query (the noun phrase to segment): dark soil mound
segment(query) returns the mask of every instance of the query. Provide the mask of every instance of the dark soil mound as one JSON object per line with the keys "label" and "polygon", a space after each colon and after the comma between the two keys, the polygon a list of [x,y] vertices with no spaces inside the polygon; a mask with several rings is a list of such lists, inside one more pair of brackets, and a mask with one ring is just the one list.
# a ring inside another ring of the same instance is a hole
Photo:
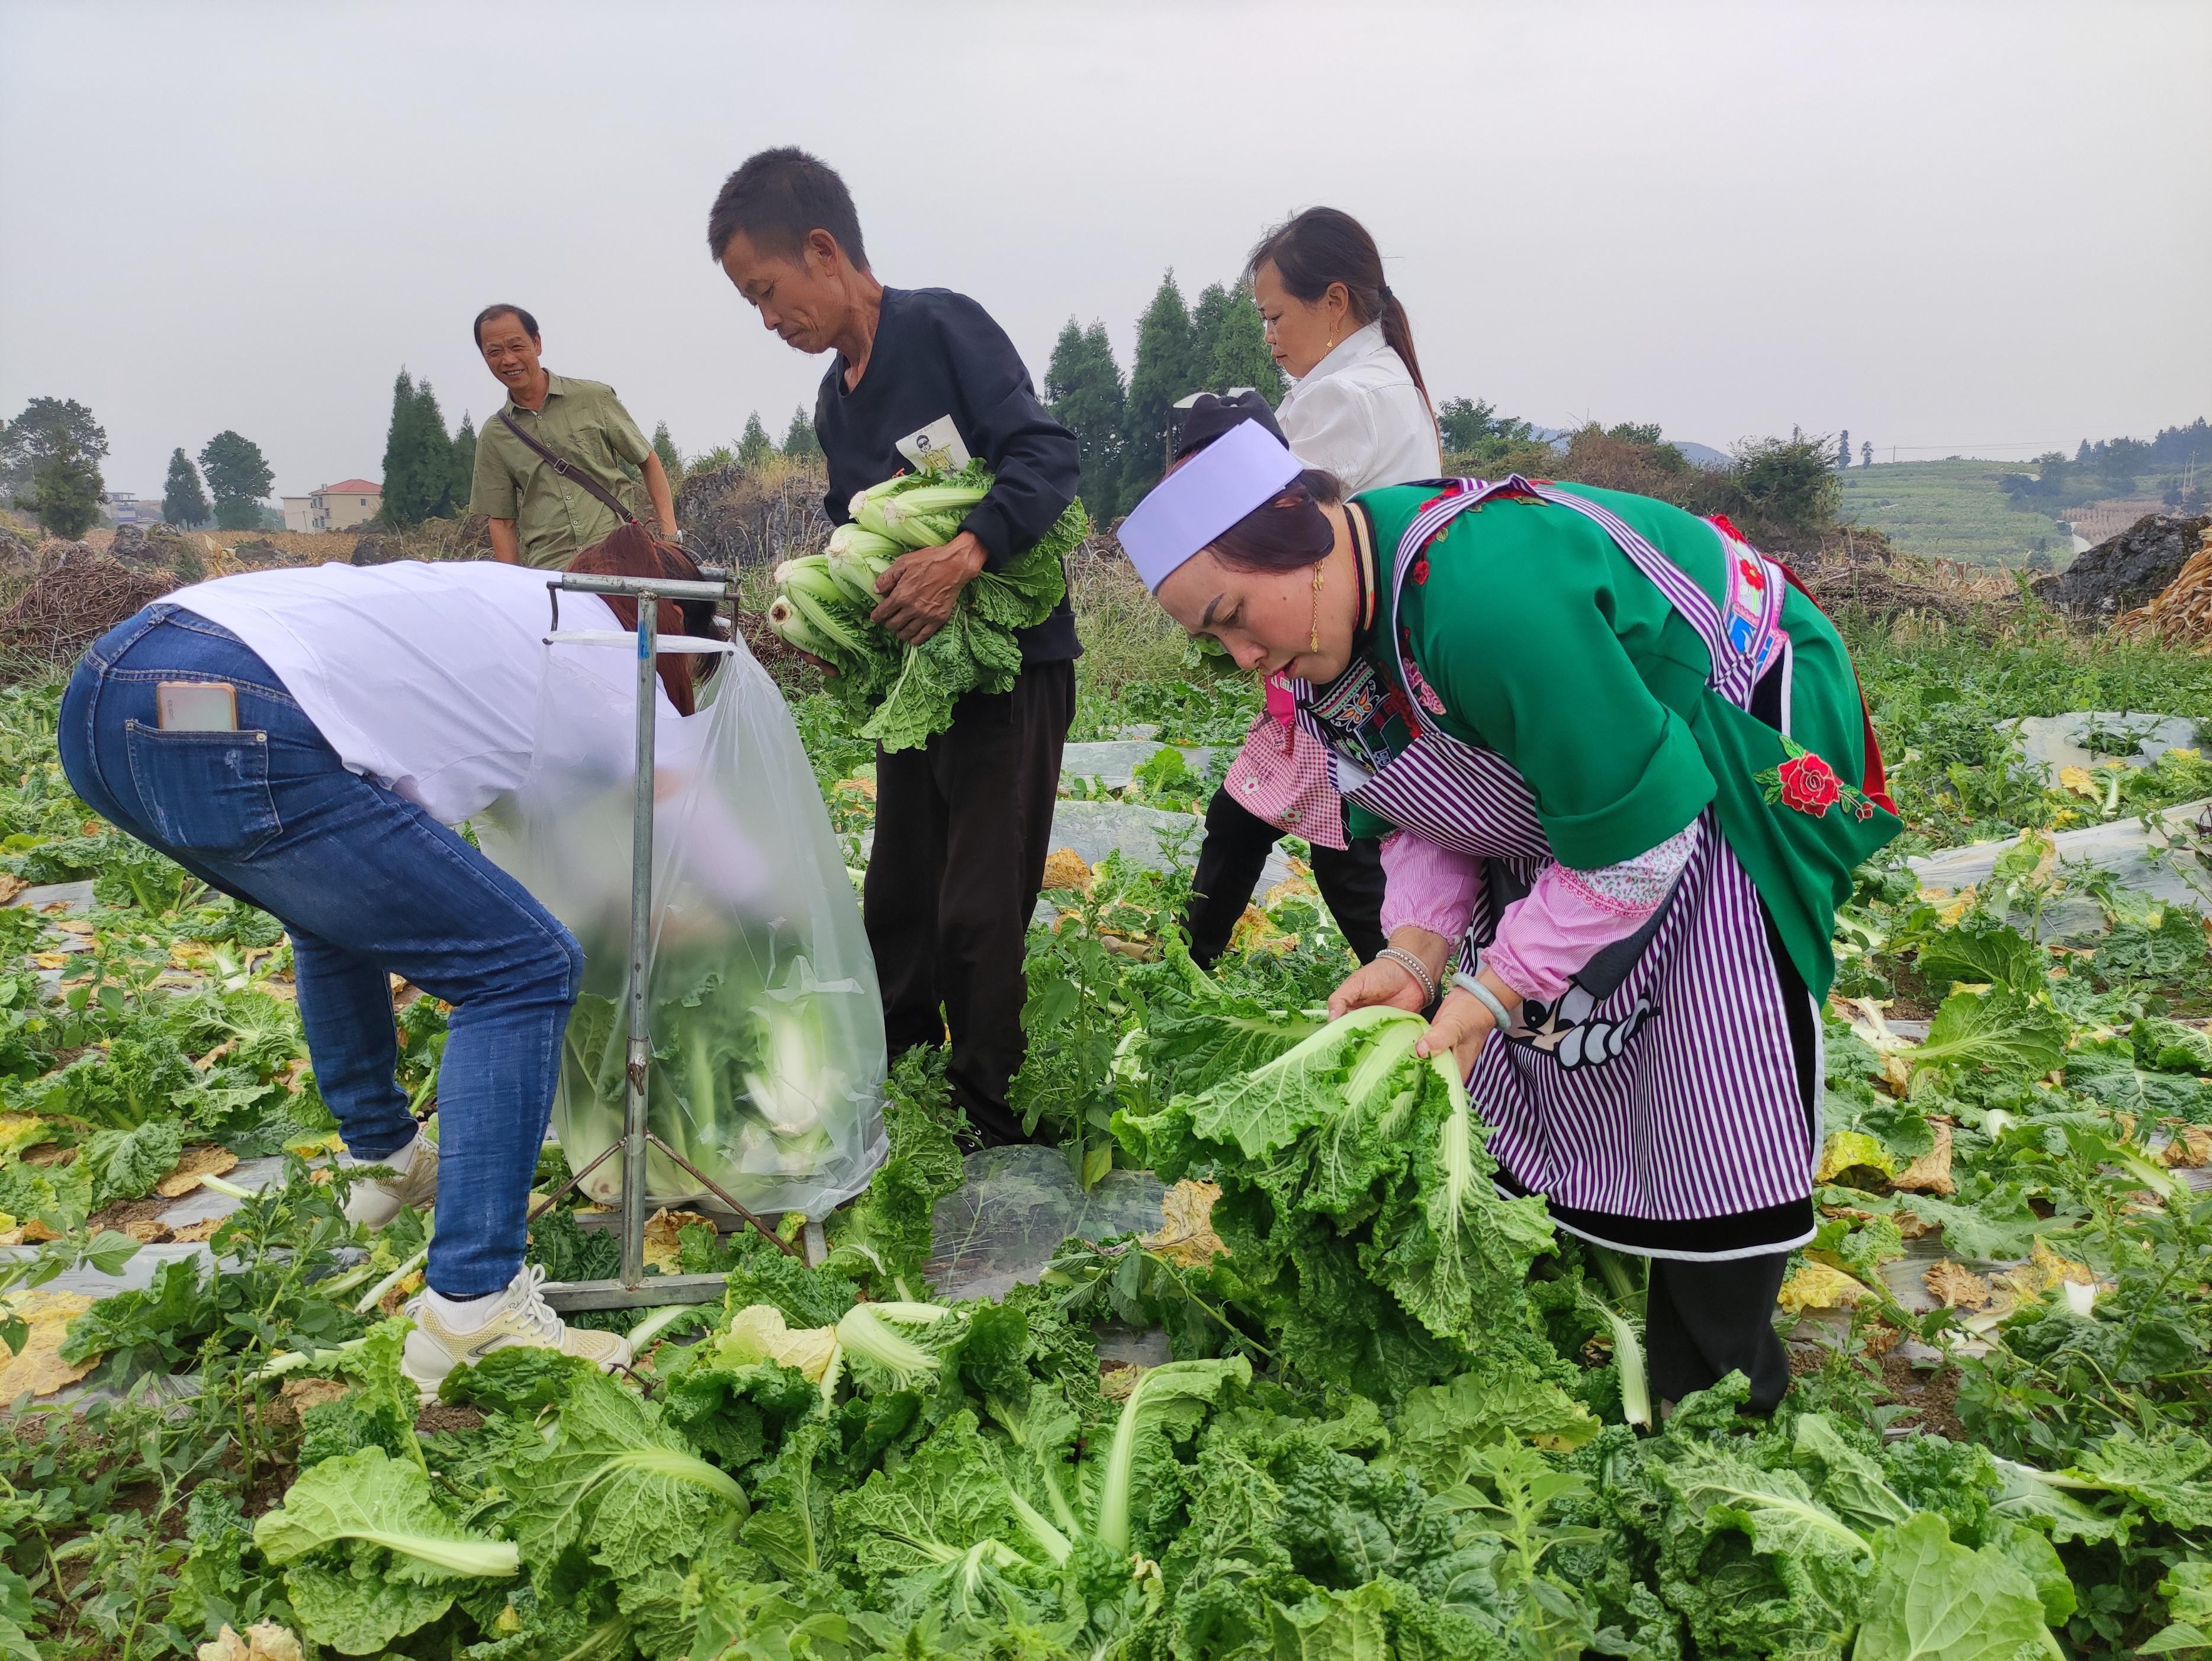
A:
{"label": "dark soil mound", "polygon": [[289,563],[289,558],[283,550],[269,541],[257,538],[241,541],[234,545],[231,551],[232,557],[240,565],[250,569],[268,569]]}
{"label": "dark soil mound", "polygon": [[108,551],[109,557],[137,570],[176,570],[187,557],[197,561],[198,551],[189,538],[170,526],[158,523],[149,526],[125,525],[118,527]]}
{"label": "dark soil mound", "polygon": [[2172,582],[2189,557],[2197,551],[2212,516],[2189,518],[2150,514],[2125,531],[2081,554],[2065,573],[2038,581],[2033,588],[2039,599],[2070,617],[2103,621],[2148,603]]}

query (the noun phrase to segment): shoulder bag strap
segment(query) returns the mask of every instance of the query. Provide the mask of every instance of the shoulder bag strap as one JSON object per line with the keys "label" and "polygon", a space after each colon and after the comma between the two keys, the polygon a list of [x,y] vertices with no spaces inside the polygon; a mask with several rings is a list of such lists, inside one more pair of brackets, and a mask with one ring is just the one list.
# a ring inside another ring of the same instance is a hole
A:
{"label": "shoulder bag strap", "polygon": [[544,460],[559,476],[571,480],[616,514],[624,524],[637,524],[637,519],[616,496],[592,479],[576,464],[568,460],[521,428],[503,407],[496,417],[526,446]]}

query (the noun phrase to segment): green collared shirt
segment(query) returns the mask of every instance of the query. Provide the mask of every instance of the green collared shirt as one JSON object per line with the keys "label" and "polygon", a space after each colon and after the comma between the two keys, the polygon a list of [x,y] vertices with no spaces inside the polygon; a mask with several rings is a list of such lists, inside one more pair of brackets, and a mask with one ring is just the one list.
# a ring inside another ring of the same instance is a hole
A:
{"label": "green collared shirt", "polygon": [[[470,512],[516,522],[522,563],[541,568],[564,569],[577,553],[611,535],[622,521],[574,478],[563,478],[495,417],[485,423],[477,437]],[[549,374],[547,399],[538,412],[522,409],[510,399],[502,411],[535,439],[646,518],[648,511],[640,490],[621,464],[641,465],[652,448],[611,388],[600,383]]]}

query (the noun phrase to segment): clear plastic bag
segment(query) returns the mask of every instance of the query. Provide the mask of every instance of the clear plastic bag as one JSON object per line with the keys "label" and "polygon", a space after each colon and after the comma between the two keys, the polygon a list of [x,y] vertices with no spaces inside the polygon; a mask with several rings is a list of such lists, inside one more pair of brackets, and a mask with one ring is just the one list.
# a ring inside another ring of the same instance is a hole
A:
{"label": "clear plastic bag", "polygon": [[[750,1210],[819,1214],[863,1188],[885,1152],[880,1107],[886,1052],[878,983],[856,898],[805,755],[779,690],[740,644],[701,692],[702,708],[689,718],[660,703],[655,746],[654,866],[648,976],[653,1060],[647,1086],[650,1129]],[[531,771],[521,790],[474,822],[483,849],[574,933],[586,956],[583,989],[567,1031],[553,1129],[574,1170],[620,1142],[624,1122],[635,739],[634,656],[605,645],[558,642],[543,688]],[[698,1181],[657,1151],[647,1158],[650,1203],[719,1208]],[[618,1150],[586,1178],[585,1191],[604,1203],[619,1200],[623,1159]]]}
{"label": "clear plastic bag", "polygon": [[1063,1149],[1019,1144],[988,1149],[967,1156],[962,1188],[939,1199],[933,1214],[933,1250],[925,1274],[936,1295],[946,1300],[1002,1298],[1016,1284],[1036,1284],[1055,1253],[1070,1237],[1096,1241],[1120,1234],[1159,1230],[1164,1225],[1164,1185],[1151,1171],[1115,1169],[1087,1191],[1077,1179]]}

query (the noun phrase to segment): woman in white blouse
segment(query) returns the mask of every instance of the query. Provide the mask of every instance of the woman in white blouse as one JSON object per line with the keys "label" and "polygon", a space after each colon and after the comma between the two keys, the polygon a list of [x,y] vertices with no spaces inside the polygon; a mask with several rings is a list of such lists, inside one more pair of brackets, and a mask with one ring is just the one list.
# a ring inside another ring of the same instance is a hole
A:
{"label": "woman in white blouse", "polygon": [[1292,452],[1304,465],[1334,473],[1347,496],[1376,486],[1440,476],[1442,469],[1437,426],[1421,380],[1407,312],[1384,281],[1376,244],[1357,220],[1336,210],[1314,207],[1273,230],[1256,248],[1247,268],[1273,357],[1295,382],[1275,411]]}
{"label": "woman in white blouse", "polygon": [[[1247,269],[1273,358],[1295,382],[1273,413],[1282,437],[1304,465],[1334,474],[1346,496],[1380,485],[1440,476],[1438,429],[1420,377],[1406,309],[1385,283],[1377,245],[1356,219],[1334,208],[1310,208],[1272,230],[1254,250]],[[1310,841],[1316,882],[1339,928],[1364,964],[1386,944],[1379,917],[1384,885],[1377,845],[1370,839],[1347,840],[1323,745],[1293,723],[1289,689],[1270,683],[1266,711],[1255,721],[1238,760],[1209,806],[1187,922],[1194,959],[1208,964],[1224,949],[1278,837],[1292,831]]]}

